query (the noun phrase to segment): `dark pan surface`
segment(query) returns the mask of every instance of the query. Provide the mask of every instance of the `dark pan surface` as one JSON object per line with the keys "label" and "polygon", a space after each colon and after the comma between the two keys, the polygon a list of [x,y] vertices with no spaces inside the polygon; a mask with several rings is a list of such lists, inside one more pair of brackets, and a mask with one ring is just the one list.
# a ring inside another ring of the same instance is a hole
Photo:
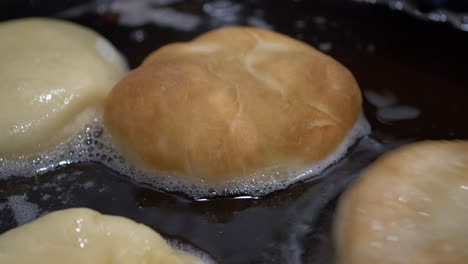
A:
{"label": "dark pan surface", "polygon": [[[373,128],[372,134],[355,145],[345,159],[326,171],[321,180],[300,182],[286,189],[261,198],[243,197],[193,201],[180,194],[168,193],[137,183],[99,164],[80,164],[70,165],[40,176],[24,179],[0,180],[0,233],[19,225],[9,202],[12,198],[21,200],[37,212],[33,215],[25,215],[22,219],[29,220],[47,212],[72,207],[89,207],[104,213],[125,216],[152,227],[167,238],[186,242],[206,252],[220,263],[331,263],[333,252],[330,233],[336,196],[358,176],[359,171],[382,153],[401,144],[422,139],[468,139],[468,34],[445,24],[424,21],[385,7],[335,0],[297,1],[239,1],[236,9],[227,9],[234,18],[227,21],[208,13],[207,5],[221,1],[166,1],[171,9],[198,16],[201,23],[193,29],[183,30],[152,24],[135,27],[122,26],[117,23],[118,15],[107,10],[99,13],[87,12],[69,19],[94,29],[110,40],[127,58],[131,67],[136,67],[148,53],[166,43],[188,40],[214,27],[229,24],[252,24],[250,17],[257,17],[275,30],[302,40],[322,49],[345,65],[354,73],[367,99],[364,103],[365,113]],[[1,20],[27,16],[55,16],[67,6],[80,1],[9,1],[0,5]],[[384,107],[375,100],[376,95],[383,95],[392,102]],[[391,119],[403,106],[404,114],[409,120]]]}

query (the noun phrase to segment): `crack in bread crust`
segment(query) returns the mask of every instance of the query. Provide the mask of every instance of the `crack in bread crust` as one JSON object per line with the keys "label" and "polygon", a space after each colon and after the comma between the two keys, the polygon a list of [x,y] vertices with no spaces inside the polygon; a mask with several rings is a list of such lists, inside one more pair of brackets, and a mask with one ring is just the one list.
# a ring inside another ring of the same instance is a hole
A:
{"label": "crack in bread crust", "polygon": [[[257,42],[255,46],[248,52],[244,60],[244,67],[247,72],[252,76],[258,80],[265,83],[267,88],[268,87],[273,88],[274,90],[278,92],[284,97],[286,97],[287,93],[287,89],[282,85],[268,75],[263,75],[259,72],[257,71],[253,65],[253,58],[255,55],[256,50],[260,48],[260,44],[258,43],[259,39],[258,37],[254,37]],[[253,33],[250,33],[254,36],[257,36]]]}
{"label": "crack in bread crust", "polygon": [[[120,116],[107,110],[105,120],[110,132],[125,149],[132,152],[132,158],[140,155],[143,142],[151,142],[161,137],[168,137],[168,145],[166,153],[156,153],[149,160],[142,165],[153,169],[176,172],[196,179],[217,182],[233,178],[246,177],[264,169],[279,166],[296,170],[316,163],[333,153],[354,125],[361,111],[361,101],[359,87],[349,71],[334,60],[305,44],[274,32],[251,28],[234,27],[216,30],[202,35],[190,42],[173,44],[161,48],[149,56],[143,64],[118,84],[109,97],[108,104],[132,106],[132,111],[120,111]],[[151,103],[159,109],[156,120],[147,120],[143,124],[131,122],[146,113],[154,110],[145,103],[125,95],[132,81],[141,84],[142,97],[162,99]],[[154,132],[143,135],[133,131],[143,130],[143,126],[155,126]],[[122,119],[138,129],[125,127],[120,125]],[[189,103],[180,103],[179,98],[186,97],[191,94]]]}

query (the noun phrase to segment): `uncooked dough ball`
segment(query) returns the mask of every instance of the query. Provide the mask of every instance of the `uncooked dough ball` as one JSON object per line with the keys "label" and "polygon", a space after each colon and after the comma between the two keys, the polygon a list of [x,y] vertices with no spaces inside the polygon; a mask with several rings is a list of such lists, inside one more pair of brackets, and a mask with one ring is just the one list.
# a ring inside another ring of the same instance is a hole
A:
{"label": "uncooked dough ball", "polygon": [[351,188],[341,198],[335,225],[335,235],[338,263],[349,264],[453,264],[468,263],[468,142],[441,142],[418,143],[403,147],[384,156],[371,165]]}
{"label": "uncooked dough ball", "polygon": [[[178,174],[199,181],[218,183],[236,178],[245,178],[255,173],[261,175],[265,169],[277,168],[281,171],[297,171],[308,168],[332,155],[348,135],[361,113],[361,96],[359,88],[351,73],[336,61],[304,43],[274,32],[246,27],[234,27],[216,30],[202,35],[190,42],[171,44],[163,47],[151,54],[140,67],[133,71],[117,84],[108,97],[104,117],[105,124],[113,139],[128,158],[146,168]],[[287,173],[269,176],[284,178],[295,176]]]}
{"label": "uncooked dough ball", "polygon": [[102,264],[112,263],[117,264],[198,264],[204,263],[202,260],[185,252],[170,247],[161,236],[150,228],[122,217],[103,215],[87,208],[70,209],[54,212],[0,235],[0,263],[28,264],[32,263],[39,264],[81,264],[85,263]]}
{"label": "uncooked dough ball", "polygon": [[78,25],[63,21],[49,19],[31,18],[0,22],[0,157],[8,157],[39,152],[59,144],[83,127],[85,123],[96,117],[108,93],[114,84],[121,79],[126,71],[126,63],[111,44],[95,32]]}

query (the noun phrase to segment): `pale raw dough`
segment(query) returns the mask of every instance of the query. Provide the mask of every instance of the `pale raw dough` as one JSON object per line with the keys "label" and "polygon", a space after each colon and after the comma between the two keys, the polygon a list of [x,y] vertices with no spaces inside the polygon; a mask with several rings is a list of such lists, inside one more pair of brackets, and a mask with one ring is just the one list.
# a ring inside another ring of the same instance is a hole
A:
{"label": "pale raw dough", "polygon": [[468,142],[459,141],[447,142],[441,141],[418,143],[403,147],[384,156],[371,165],[351,188],[341,198],[335,225],[335,236],[338,264],[455,264],[468,263]]}
{"label": "pale raw dough", "polygon": [[85,263],[94,264],[199,264],[205,263],[200,259],[185,252],[170,247],[161,236],[150,228],[122,217],[103,215],[87,208],[78,208],[54,212],[0,235],[0,263],[10,264],[28,264],[32,263],[39,264],[81,264]]}
{"label": "pale raw dough", "polygon": [[221,183],[234,179],[254,180],[250,177],[255,173],[260,176],[268,171],[284,171],[288,173],[271,174],[267,177],[284,179],[296,177],[292,171],[299,171],[311,168],[334,153],[350,132],[361,113],[361,92],[352,74],[338,62],[304,43],[274,32],[248,27],[234,27],[215,30],[204,34],[190,42],[170,44],[159,49],[149,56],[142,65],[117,84],[108,97],[104,117],[105,124],[113,139],[128,158],[144,167],[160,171],[183,175],[197,182]]}
{"label": "pale raw dough", "polygon": [[84,123],[95,117],[112,86],[121,79],[126,71],[126,63],[110,43],[95,32],[78,25],[63,21],[49,19],[29,18],[0,23],[0,157],[6,157],[35,153],[58,144],[84,126]]}

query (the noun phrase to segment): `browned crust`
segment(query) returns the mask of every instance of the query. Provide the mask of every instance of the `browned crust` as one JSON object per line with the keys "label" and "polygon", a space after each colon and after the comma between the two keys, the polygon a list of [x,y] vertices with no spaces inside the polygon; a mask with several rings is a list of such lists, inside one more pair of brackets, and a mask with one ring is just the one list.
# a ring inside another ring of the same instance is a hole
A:
{"label": "browned crust", "polygon": [[199,179],[216,182],[249,174],[255,171],[274,166],[297,168],[313,164],[331,154],[342,141],[354,124],[361,111],[361,96],[359,88],[351,73],[336,61],[305,44],[278,33],[246,27],[234,27],[212,31],[202,35],[190,42],[167,45],[152,53],[141,66],[132,72],[115,87],[109,96],[105,110],[105,124],[115,141],[131,159],[154,169],[176,172]]}
{"label": "browned crust", "polygon": [[466,223],[468,223],[468,148],[468,142],[462,141],[420,142],[403,147],[384,156],[371,165],[358,180],[341,198],[335,225],[335,234],[339,263],[354,264],[380,263],[385,264],[395,263],[428,264],[442,263],[447,264],[468,263],[468,243]]}

